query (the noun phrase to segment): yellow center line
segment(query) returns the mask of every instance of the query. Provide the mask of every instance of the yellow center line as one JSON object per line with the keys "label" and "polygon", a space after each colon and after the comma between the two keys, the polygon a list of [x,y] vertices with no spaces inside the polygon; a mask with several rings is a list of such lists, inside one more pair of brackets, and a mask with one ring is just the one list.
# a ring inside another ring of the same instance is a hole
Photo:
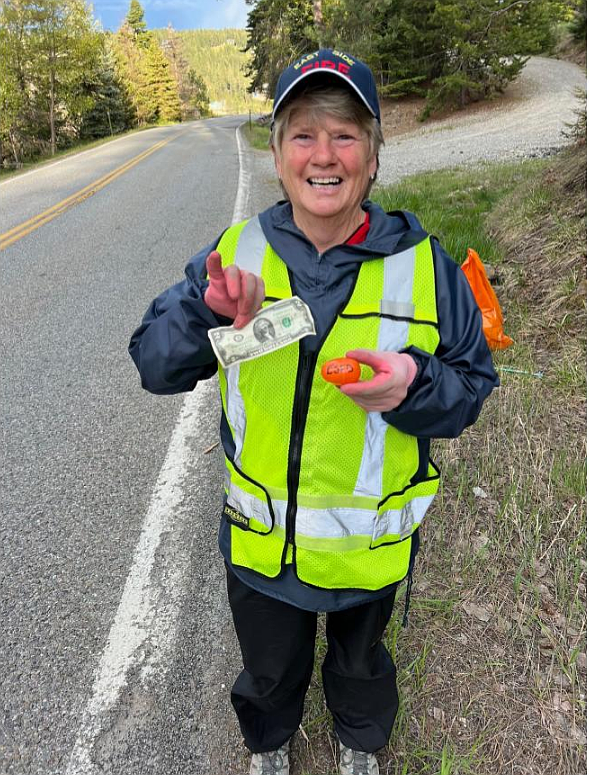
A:
{"label": "yellow center line", "polygon": [[181,135],[185,134],[190,130],[185,130],[179,134],[162,141],[139,154],[116,169],[110,172],[39,214],[1,234],[0,235],[0,251],[57,217],[70,208],[88,198],[147,157]]}

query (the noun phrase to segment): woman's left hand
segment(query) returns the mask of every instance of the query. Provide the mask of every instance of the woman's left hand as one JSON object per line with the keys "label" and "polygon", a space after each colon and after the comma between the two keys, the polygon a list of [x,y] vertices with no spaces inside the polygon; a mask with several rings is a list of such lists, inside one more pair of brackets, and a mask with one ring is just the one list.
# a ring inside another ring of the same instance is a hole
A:
{"label": "woman's left hand", "polygon": [[375,373],[373,379],[341,385],[339,389],[367,412],[385,412],[396,408],[405,398],[407,394],[407,389],[413,380],[417,371],[417,364],[410,355],[403,353],[359,349],[347,352],[345,356],[353,358],[372,368]]}

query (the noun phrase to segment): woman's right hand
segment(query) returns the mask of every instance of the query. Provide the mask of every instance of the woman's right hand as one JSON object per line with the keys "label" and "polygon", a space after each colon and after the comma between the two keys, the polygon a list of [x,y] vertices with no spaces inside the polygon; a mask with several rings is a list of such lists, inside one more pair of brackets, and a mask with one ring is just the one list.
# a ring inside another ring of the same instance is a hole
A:
{"label": "woman's right hand", "polygon": [[209,277],[209,285],[204,296],[205,303],[214,312],[222,316],[234,319],[233,324],[235,328],[243,328],[254,316],[261,307],[265,296],[265,288],[263,279],[255,274],[240,269],[236,265],[231,265],[223,269],[221,255],[216,251],[212,251],[207,258],[206,265]]}

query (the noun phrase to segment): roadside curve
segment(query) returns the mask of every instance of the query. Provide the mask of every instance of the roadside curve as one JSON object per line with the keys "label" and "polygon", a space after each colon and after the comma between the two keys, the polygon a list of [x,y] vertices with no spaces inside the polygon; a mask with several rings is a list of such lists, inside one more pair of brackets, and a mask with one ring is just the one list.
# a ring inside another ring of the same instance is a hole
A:
{"label": "roadside curve", "polygon": [[580,67],[570,62],[542,57],[531,57],[517,79],[506,88],[505,95],[489,105],[484,111],[456,111],[446,119],[429,122],[417,131],[389,139],[380,156],[379,182],[384,185],[393,184],[401,178],[419,172],[471,164],[545,156],[558,150],[569,143],[564,133],[568,124],[575,121],[580,102],[576,95],[576,89],[586,89],[586,75]]}

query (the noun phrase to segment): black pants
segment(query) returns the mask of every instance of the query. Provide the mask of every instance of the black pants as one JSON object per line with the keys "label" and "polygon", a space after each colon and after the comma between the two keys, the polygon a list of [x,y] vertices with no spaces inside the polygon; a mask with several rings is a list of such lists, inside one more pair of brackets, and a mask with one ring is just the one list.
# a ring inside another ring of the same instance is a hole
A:
{"label": "black pants", "polygon": [[[242,582],[227,568],[228,597],[242,654],[244,667],[233,687],[231,697],[247,747],[254,753],[275,750],[290,738],[302,720],[304,701],[313,669],[317,613],[303,610],[257,592]],[[398,707],[395,666],[381,639],[392,612],[395,595],[394,591],[385,598],[339,612],[327,613],[326,632],[328,648],[322,668],[323,684],[327,705],[334,718],[335,732],[344,744],[352,749],[373,752],[387,744]]]}

